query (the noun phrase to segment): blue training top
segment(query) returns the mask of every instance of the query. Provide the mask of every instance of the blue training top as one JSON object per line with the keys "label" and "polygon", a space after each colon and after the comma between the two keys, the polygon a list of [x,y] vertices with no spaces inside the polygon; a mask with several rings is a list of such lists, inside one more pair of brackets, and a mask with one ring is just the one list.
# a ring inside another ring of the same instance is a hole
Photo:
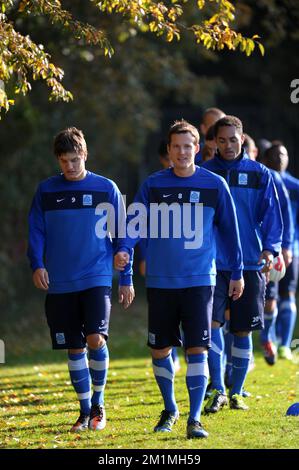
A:
{"label": "blue training top", "polygon": [[[194,175],[187,177],[180,177],[175,174],[172,168],[156,172],[147,178],[136,195],[135,202],[142,203],[146,208],[146,214],[141,225],[147,223],[147,232],[145,236],[147,245],[146,254],[146,286],[156,288],[168,288],[172,289],[199,286],[216,285],[216,252],[215,231],[217,226],[219,234],[225,241],[226,254],[232,274],[232,279],[237,280],[241,278],[243,266],[241,248],[234,204],[225,181],[220,177],[202,168],[196,166]],[[190,241],[192,237],[188,232],[188,222],[184,217],[184,211],[187,206],[190,210],[191,218],[191,226],[195,228],[196,215],[198,208],[202,208],[202,221],[199,230],[197,226],[196,236],[201,238],[201,246],[191,248],[186,246],[186,242]],[[168,208],[170,215],[162,220],[159,218],[156,236],[150,236],[154,231],[154,219],[151,211],[153,206],[157,204]],[[138,242],[140,238],[127,237],[125,248],[130,249]],[[165,229],[165,221],[169,226],[169,237],[162,234]],[[132,221],[132,215],[128,220],[128,227]]]}
{"label": "blue training top", "polygon": [[294,238],[294,225],[293,221],[292,208],[290,198],[286,187],[282,179],[280,174],[276,171],[270,169],[271,175],[272,175],[277,192],[281,209],[283,224],[282,247],[283,248],[292,250],[293,246]]}
{"label": "blue training top", "polygon": [[[122,197],[118,188],[114,182],[88,171],[84,179],[76,181],[69,181],[62,175],[52,177],[40,183],[33,200],[29,216],[29,238],[28,255],[33,272],[38,268],[46,268],[49,275],[49,293],[62,293],[78,291],[98,286],[111,286],[113,272],[112,261],[118,245],[118,211],[123,214],[124,209]],[[99,238],[96,232],[96,225],[101,218],[96,213],[96,206],[100,203],[110,203],[114,207],[116,222],[115,236],[113,240],[108,236]],[[120,285],[132,285],[132,261],[120,275]]]}
{"label": "blue training top", "polygon": [[[281,248],[283,225],[278,197],[270,171],[263,165],[249,159],[246,153],[242,150],[240,156],[232,161],[228,161],[222,158],[219,153],[211,160],[204,163],[203,167],[224,177],[228,183],[236,208],[239,226],[241,243],[243,252],[244,266],[244,270],[259,270],[263,267],[257,264],[259,258],[263,250],[267,250],[277,256]],[[221,238],[217,244],[217,269],[222,270],[229,270],[229,264]]]}
{"label": "blue training top", "polygon": [[291,202],[292,209],[293,221],[295,229],[294,243],[293,248],[293,256],[299,257],[299,179],[296,178],[289,173],[285,171],[280,173],[283,181],[289,193]]}

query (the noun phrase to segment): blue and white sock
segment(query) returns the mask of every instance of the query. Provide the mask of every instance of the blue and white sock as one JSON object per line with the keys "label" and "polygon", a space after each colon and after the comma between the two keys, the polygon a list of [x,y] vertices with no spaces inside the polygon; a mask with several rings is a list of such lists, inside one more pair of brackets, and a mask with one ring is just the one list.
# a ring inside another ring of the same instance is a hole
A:
{"label": "blue and white sock", "polygon": [[278,311],[277,306],[273,311],[269,312],[264,311],[264,329],[261,331],[260,336],[261,342],[264,343],[272,340],[272,334],[274,327]]}
{"label": "blue and white sock", "polygon": [[86,351],[81,353],[75,354],[68,353],[68,359],[69,357],[68,365],[71,381],[76,392],[80,403],[80,408],[82,412],[86,415],[90,415],[91,403],[91,382]]}
{"label": "blue and white sock", "polygon": [[209,371],[207,357],[207,353],[203,353],[199,354],[188,354],[187,357],[188,361],[186,377],[186,382],[189,395],[190,407],[190,411],[189,420],[193,419],[196,421],[200,421],[201,411],[204,398],[207,386],[208,381]]}
{"label": "blue and white sock", "polygon": [[106,383],[109,364],[109,354],[106,342],[101,348],[96,350],[92,349],[89,350],[89,368],[94,390],[91,401],[92,405],[104,405],[104,391]]}
{"label": "blue and white sock", "polygon": [[241,395],[243,387],[248,370],[251,357],[252,353],[252,340],[250,335],[245,337],[241,337],[234,335],[233,345],[232,350],[232,362],[233,366],[232,381],[232,387],[230,392],[230,396],[233,396],[235,394]]}
{"label": "blue and white sock", "polygon": [[164,402],[165,410],[172,412],[178,412],[178,408],[176,402],[174,392],[174,382],[175,372],[173,360],[170,353],[167,357],[160,359],[152,359],[153,369],[156,381],[160,389]]}
{"label": "blue and white sock", "polygon": [[281,346],[285,346],[290,347],[293,335],[296,319],[297,313],[296,300],[294,296],[290,295],[288,299],[284,299],[280,302],[279,307],[279,311],[277,321],[279,325],[279,329],[281,341]]}
{"label": "blue and white sock", "polygon": [[230,387],[232,383],[232,353],[233,335],[229,330],[230,324],[229,326],[229,321],[226,321],[225,325],[223,328],[224,337],[225,353],[226,360],[225,367],[225,372],[227,384],[228,387]]}
{"label": "blue and white sock", "polygon": [[225,393],[224,377],[223,372],[223,358],[224,344],[223,333],[221,328],[212,328],[211,344],[211,348],[208,352],[208,361],[210,376],[211,378],[212,388],[222,392]]}

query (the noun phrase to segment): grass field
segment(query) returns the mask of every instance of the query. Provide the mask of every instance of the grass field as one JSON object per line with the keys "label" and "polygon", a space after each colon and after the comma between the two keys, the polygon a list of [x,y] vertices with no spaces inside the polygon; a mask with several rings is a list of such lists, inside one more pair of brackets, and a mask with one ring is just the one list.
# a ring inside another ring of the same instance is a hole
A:
{"label": "grass field", "polygon": [[[293,403],[298,401],[298,388],[299,378],[298,365],[280,360],[272,369],[266,364],[259,351],[256,352],[256,367],[248,376],[246,387],[253,395],[246,399],[250,411],[233,411],[226,408],[215,416],[203,417],[202,422],[210,434],[208,440],[190,441],[185,438],[185,430],[188,411],[188,397],[185,385],[185,364],[181,359],[182,367],[176,378],[176,395],[180,410],[180,418],[171,434],[154,434],[152,430],[162,409],[161,399],[152,374],[151,363],[145,345],[145,305],[143,300],[137,300],[131,311],[124,312],[115,306],[111,323],[110,356],[110,370],[106,392],[107,428],[100,432],[87,431],[77,435],[69,432],[70,426],[78,416],[78,407],[68,374],[64,352],[52,352],[42,312],[8,331],[5,337],[7,364],[0,366],[1,381],[0,448],[58,448],[135,449],[238,449],[280,449],[299,448],[299,417],[285,417],[286,410]],[[25,346],[31,331],[31,342]]]}

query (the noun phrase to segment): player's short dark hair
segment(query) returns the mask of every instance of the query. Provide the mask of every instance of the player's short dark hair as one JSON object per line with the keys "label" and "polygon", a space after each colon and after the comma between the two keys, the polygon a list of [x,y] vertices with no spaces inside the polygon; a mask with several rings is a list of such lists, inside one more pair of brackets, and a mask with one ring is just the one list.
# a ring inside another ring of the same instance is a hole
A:
{"label": "player's short dark hair", "polygon": [[229,115],[226,116],[218,120],[214,125],[214,129],[215,137],[217,137],[218,132],[221,126],[222,127],[229,127],[233,126],[238,130],[241,135],[243,134],[243,125],[241,120],[235,116]]}
{"label": "player's short dark hair", "polygon": [[75,127],[71,127],[61,131],[55,136],[54,141],[54,153],[56,157],[58,157],[63,154],[68,153],[75,153],[80,154],[87,155],[87,147],[83,132]]}
{"label": "player's short dark hair", "polygon": [[191,133],[194,139],[194,143],[196,146],[199,142],[200,138],[199,133],[196,127],[191,124],[183,119],[182,120],[178,120],[173,123],[170,128],[168,134],[168,145],[170,145],[171,141],[171,136],[174,134]]}
{"label": "player's short dark hair", "polygon": [[280,146],[281,147],[285,145],[283,143],[279,141],[275,141],[276,143],[270,147],[266,149],[263,155],[261,162],[266,166],[276,171],[280,171],[280,163],[277,158],[276,158],[279,153]]}

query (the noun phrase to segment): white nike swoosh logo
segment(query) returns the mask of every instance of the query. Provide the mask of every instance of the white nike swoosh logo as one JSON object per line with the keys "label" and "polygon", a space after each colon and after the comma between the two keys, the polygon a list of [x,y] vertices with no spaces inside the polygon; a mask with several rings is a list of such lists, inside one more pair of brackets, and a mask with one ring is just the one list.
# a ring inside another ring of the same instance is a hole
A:
{"label": "white nike swoosh logo", "polygon": [[189,388],[191,391],[199,388],[202,388],[202,386],[197,386],[195,387],[189,387]]}
{"label": "white nike swoosh logo", "polygon": [[163,194],[163,198],[167,198],[168,197],[172,195],[170,194],[165,194],[167,195]]}
{"label": "white nike swoosh logo", "polygon": [[204,341],[210,338],[208,337],[202,337],[203,342]]}
{"label": "white nike swoosh logo", "polygon": [[76,380],[74,378],[73,383],[78,383],[86,379],[84,378],[83,378]]}
{"label": "white nike swoosh logo", "polygon": [[60,199],[57,199],[57,201],[58,203],[63,201],[64,200],[66,199],[64,198]]}

